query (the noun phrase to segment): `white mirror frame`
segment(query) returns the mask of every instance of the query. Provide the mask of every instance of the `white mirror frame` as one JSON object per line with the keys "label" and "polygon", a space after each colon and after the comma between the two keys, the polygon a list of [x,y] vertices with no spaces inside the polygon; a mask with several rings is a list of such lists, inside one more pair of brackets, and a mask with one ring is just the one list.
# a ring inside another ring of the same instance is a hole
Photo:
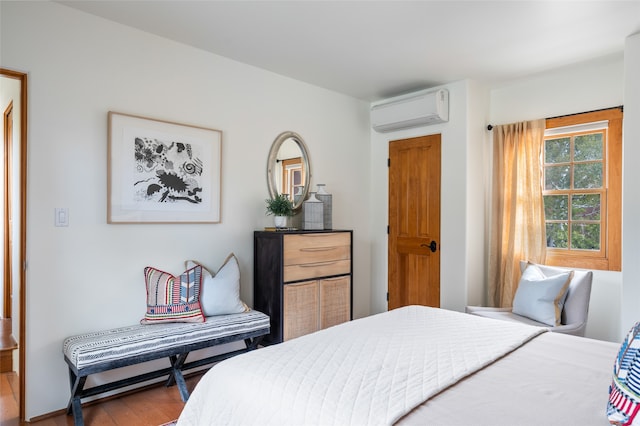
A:
{"label": "white mirror frame", "polygon": [[304,165],[304,181],[305,183],[302,195],[297,201],[293,200],[294,204],[294,210],[298,210],[302,206],[302,202],[307,198],[309,192],[311,176],[311,165],[308,150],[303,139],[298,133],[290,131],[285,131],[277,136],[272,145],[269,153],[267,165],[267,181],[270,197],[275,198],[279,193],[277,185],[275,173],[279,150],[283,143],[290,139],[294,141],[299,147]]}

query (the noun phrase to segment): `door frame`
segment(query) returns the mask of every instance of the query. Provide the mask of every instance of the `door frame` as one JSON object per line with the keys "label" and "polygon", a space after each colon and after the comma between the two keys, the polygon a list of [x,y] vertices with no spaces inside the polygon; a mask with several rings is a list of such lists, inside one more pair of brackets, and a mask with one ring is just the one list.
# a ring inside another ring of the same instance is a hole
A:
{"label": "door frame", "polygon": [[19,344],[18,351],[19,366],[18,370],[19,396],[19,422],[25,422],[25,398],[26,382],[25,377],[26,341],[26,245],[27,225],[26,221],[27,201],[27,144],[28,114],[27,101],[28,97],[27,74],[21,72],[0,68],[0,76],[3,77],[16,79],[20,81],[20,126],[19,131],[20,141],[18,149],[14,150],[19,156],[20,169],[18,179],[19,179],[20,195],[19,210],[16,216],[20,222],[19,227],[19,287],[19,333],[18,340]]}
{"label": "door frame", "polygon": [[13,180],[12,176],[13,142],[13,114],[14,104],[12,99],[3,113],[3,168],[3,216],[4,220],[3,229],[4,240],[3,245],[3,308],[2,317],[11,319],[13,315],[12,298],[13,289],[12,280],[13,263],[12,262],[13,255],[12,250],[11,220],[12,210],[12,186]]}

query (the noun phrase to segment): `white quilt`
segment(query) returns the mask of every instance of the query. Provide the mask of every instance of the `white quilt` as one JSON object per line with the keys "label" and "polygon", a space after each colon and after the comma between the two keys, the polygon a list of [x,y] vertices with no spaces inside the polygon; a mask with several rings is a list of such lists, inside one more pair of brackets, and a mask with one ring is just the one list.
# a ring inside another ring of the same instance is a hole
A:
{"label": "white quilt", "polygon": [[264,348],[226,360],[215,366],[201,379],[186,405],[178,421],[178,426],[235,425],[389,425],[432,396],[520,346],[547,329],[490,319],[439,309],[420,306],[409,306],[347,323],[277,345]]}

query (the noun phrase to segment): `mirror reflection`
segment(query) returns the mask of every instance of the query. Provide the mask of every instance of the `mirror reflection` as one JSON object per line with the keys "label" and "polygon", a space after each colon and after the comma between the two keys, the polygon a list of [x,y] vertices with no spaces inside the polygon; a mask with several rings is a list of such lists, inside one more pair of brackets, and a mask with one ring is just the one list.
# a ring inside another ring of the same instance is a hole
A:
{"label": "mirror reflection", "polygon": [[305,185],[304,178],[304,164],[302,160],[301,152],[297,143],[292,139],[286,139],[278,151],[278,157],[276,160],[276,185],[279,193],[287,194],[291,200],[293,196],[301,191]]}
{"label": "mirror reflection", "polygon": [[306,146],[301,136],[294,132],[287,131],[280,134],[273,142],[269,155],[267,170],[269,191],[272,198],[279,194],[286,194],[294,202],[294,209],[298,209],[302,204],[307,195],[310,181],[310,165],[308,153]]}

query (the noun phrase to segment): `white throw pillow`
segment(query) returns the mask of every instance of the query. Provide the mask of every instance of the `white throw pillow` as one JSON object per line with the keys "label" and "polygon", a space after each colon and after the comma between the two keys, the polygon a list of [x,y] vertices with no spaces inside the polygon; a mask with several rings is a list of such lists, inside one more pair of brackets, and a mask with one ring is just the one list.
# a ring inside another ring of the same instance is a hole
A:
{"label": "white throw pillow", "polygon": [[569,271],[551,276],[547,276],[535,265],[529,264],[522,274],[514,299],[512,311],[514,313],[534,320],[550,326],[556,326],[561,325],[561,314],[569,285],[573,276],[573,271]]}
{"label": "white throw pillow", "polygon": [[[203,267],[202,280],[202,288],[200,294],[200,305],[205,316],[210,316],[221,315],[245,312],[249,310],[248,306],[241,301],[240,296],[240,274],[239,265],[237,259],[232,252],[225,260],[223,264],[215,275]],[[186,262],[187,268],[189,268],[200,263],[190,260]]]}

